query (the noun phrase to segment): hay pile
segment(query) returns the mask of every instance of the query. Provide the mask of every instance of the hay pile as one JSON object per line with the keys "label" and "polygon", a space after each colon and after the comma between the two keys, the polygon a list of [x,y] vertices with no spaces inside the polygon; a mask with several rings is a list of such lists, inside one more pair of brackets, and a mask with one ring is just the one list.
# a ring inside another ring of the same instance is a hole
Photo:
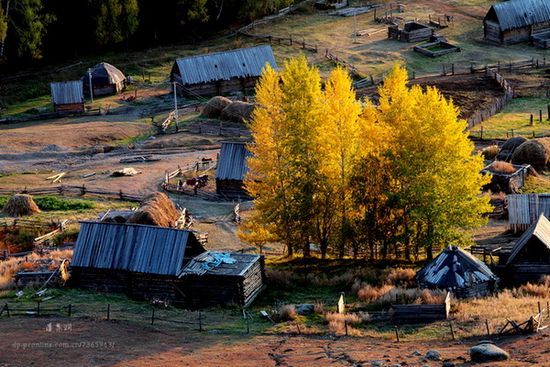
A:
{"label": "hay pile", "polygon": [[242,123],[242,122],[246,122],[250,120],[253,111],[256,106],[252,103],[244,102],[240,101],[236,101],[224,108],[221,114],[221,119],[224,120]]}
{"label": "hay pile", "polygon": [[161,227],[174,227],[176,222],[180,218],[180,213],[173,202],[163,193],[158,192],[146,198],[142,203],[139,209],[128,219],[127,223],[132,223],[148,225],[153,225]]}
{"label": "hay pile", "polygon": [[35,214],[40,212],[39,208],[33,200],[32,196],[24,194],[16,194],[10,198],[3,208],[2,211],[6,214],[12,217],[16,217],[27,216]]}
{"label": "hay pile", "polygon": [[527,139],[523,137],[515,137],[508,139],[502,146],[499,153],[496,158],[497,160],[502,161],[510,161],[511,158],[515,150],[521,145],[527,141]]}
{"label": "hay pile", "polygon": [[512,156],[512,164],[529,164],[538,172],[544,171],[546,168],[550,160],[550,138],[545,138],[543,139],[530,140],[520,145],[514,152]]}
{"label": "hay pile", "polygon": [[498,173],[511,174],[516,172],[516,169],[511,163],[503,161],[495,161],[489,167],[492,172]]}
{"label": "hay pile", "polygon": [[202,111],[202,115],[209,118],[218,118],[226,107],[232,104],[231,100],[225,97],[221,96],[217,96],[210,99],[204,107]]}

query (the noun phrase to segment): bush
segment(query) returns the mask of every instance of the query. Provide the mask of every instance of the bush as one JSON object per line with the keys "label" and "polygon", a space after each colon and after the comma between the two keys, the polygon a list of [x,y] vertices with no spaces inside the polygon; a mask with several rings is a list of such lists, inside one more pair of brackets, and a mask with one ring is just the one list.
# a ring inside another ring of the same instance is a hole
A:
{"label": "bush", "polygon": [[520,286],[516,291],[516,296],[529,296],[541,298],[550,298],[550,276],[544,276],[539,283],[534,284],[532,283],[528,283]]}
{"label": "bush", "polygon": [[330,331],[336,333],[341,334],[345,333],[346,329],[346,322],[348,326],[348,335],[357,335],[358,331],[351,326],[353,325],[357,325],[370,320],[370,315],[367,313],[350,313],[346,314],[334,313],[330,312],[325,315],[325,318],[328,323],[328,327]]}
{"label": "bush", "polygon": [[280,321],[291,321],[296,319],[298,315],[297,313],[294,305],[284,305],[279,308],[278,315]]}
{"label": "bush", "polygon": [[414,285],[416,273],[415,270],[408,268],[392,268],[389,272],[386,278],[386,283],[392,285],[397,286],[408,287]]}

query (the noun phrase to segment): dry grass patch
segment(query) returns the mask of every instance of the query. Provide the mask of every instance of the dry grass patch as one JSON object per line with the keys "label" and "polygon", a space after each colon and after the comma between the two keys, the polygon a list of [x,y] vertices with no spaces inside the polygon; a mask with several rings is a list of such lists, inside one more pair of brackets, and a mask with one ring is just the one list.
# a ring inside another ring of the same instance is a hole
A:
{"label": "dry grass patch", "polygon": [[503,161],[496,161],[492,163],[490,167],[491,171],[499,173],[510,174],[514,173],[516,172],[516,168],[510,163]]}
{"label": "dry grass patch", "polygon": [[360,331],[352,326],[361,324],[370,320],[370,316],[366,313],[355,313],[343,314],[330,312],[325,315],[326,320],[328,323],[328,327],[329,331],[338,334],[346,334],[346,325],[347,327],[347,335],[358,336],[362,335]]}

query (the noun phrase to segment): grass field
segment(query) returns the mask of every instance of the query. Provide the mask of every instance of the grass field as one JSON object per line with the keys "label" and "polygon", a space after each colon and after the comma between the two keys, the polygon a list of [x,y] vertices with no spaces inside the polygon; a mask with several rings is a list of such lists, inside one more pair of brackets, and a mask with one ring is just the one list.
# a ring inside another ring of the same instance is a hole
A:
{"label": "grass field", "polygon": [[[473,128],[472,135],[479,138],[481,131],[481,125],[483,128],[483,139],[506,139],[513,136],[537,137],[550,135],[550,122],[547,115],[547,106],[549,102],[547,98],[515,98],[499,113],[486,120],[481,124]],[[543,110],[543,121],[539,123],[539,111]],[[530,125],[530,115],[533,114],[534,120],[533,126]]]}

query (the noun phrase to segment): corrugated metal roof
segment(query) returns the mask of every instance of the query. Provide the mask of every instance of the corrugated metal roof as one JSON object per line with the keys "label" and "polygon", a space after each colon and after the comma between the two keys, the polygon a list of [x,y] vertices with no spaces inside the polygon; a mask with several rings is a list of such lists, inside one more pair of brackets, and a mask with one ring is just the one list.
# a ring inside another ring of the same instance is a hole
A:
{"label": "corrugated metal roof", "polygon": [[[252,254],[230,253],[208,251],[193,258],[184,268],[178,276],[181,277],[188,275],[206,275],[243,276],[246,271],[255,263],[260,260],[260,256]],[[216,260],[228,258],[231,261],[216,261]]]}
{"label": "corrugated metal roof", "polygon": [[134,272],[167,275],[177,275],[182,269],[187,246],[190,236],[195,236],[189,231],[152,226],[132,224],[121,224],[98,222],[82,222],[71,265],[75,267],[83,267],[130,271]]}
{"label": "corrugated metal roof", "polygon": [[51,92],[53,103],[58,105],[63,104],[67,104],[84,103],[83,86],[81,79],[75,81],[71,81],[52,83],[50,84],[51,88]]}
{"label": "corrugated metal roof", "polygon": [[501,30],[504,31],[510,30],[516,28],[520,28],[550,21],[550,0],[511,0],[493,5],[489,11],[485,19],[488,19],[493,13],[498,20]]}
{"label": "corrugated metal roof", "polygon": [[511,264],[515,258],[533,236],[534,236],[550,250],[550,222],[544,214],[540,214],[539,219],[529,227],[529,229],[523,233],[516,243],[513,248],[510,256],[508,259],[507,264]]}
{"label": "corrugated metal roof", "polygon": [[246,143],[240,142],[222,142],[216,174],[216,180],[237,180],[241,181],[244,180],[245,175],[248,170],[248,167],[246,161],[251,154],[246,147]]}
{"label": "corrugated metal roof", "polygon": [[427,265],[417,273],[416,278],[419,283],[425,285],[440,288],[462,288],[474,284],[498,279],[485,264],[469,253],[457,247],[448,247],[437,256],[432,262]]}
{"label": "corrugated metal roof", "polygon": [[271,46],[267,45],[238,49],[202,55],[179,59],[176,61],[183,83],[187,85],[192,84],[206,83],[219,80],[227,80],[237,77],[256,77],[261,75],[262,71],[266,64],[270,64],[273,69],[277,67]]}

